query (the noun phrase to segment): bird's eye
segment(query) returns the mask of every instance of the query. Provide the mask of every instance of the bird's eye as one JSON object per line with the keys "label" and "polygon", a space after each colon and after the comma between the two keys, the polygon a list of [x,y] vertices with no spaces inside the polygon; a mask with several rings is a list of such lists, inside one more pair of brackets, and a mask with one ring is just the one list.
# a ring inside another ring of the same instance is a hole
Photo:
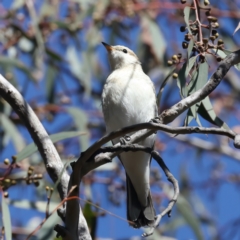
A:
{"label": "bird's eye", "polygon": [[127,53],[127,50],[125,49],[122,50],[124,51],[122,52]]}

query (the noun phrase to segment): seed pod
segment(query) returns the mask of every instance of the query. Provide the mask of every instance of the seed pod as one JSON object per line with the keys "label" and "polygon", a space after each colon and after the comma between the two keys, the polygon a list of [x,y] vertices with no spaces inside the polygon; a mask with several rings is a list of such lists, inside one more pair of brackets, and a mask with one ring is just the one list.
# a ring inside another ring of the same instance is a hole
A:
{"label": "seed pod", "polygon": [[33,166],[29,166],[29,170],[30,170],[34,171],[34,167]]}
{"label": "seed pod", "polygon": [[219,27],[219,23],[217,22],[215,23],[213,23],[211,24],[213,28],[218,28]]}
{"label": "seed pod", "polygon": [[16,156],[12,156],[12,163],[15,163],[17,159],[17,157]]}
{"label": "seed pod", "polygon": [[26,181],[27,185],[29,185],[33,182],[32,181],[31,179],[27,179]]}
{"label": "seed pod", "polygon": [[201,55],[200,54],[200,59],[201,63],[204,63],[205,61],[205,56]]}
{"label": "seed pod", "polygon": [[204,5],[206,6],[210,4],[211,3],[207,0],[204,0]]}
{"label": "seed pod", "polygon": [[11,185],[16,185],[16,180],[12,179],[11,181]]}
{"label": "seed pod", "polygon": [[180,32],[185,32],[186,31],[186,27],[185,26],[181,26],[180,28]]}
{"label": "seed pod", "polygon": [[173,55],[172,58],[173,60],[177,60],[178,59],[177,55]]}
{"label": "seed pod", "polygon": [[43,177],[43,175],[42,174],[38,174],[37,177],[38,179],[42,179]]}
{"label": "seed pod", "polygon": [[217,45],[225,44],[224,43],[222,39],[221,39],[219,39],[217,43]]}
{"label": "seed pod", "polygon": [[35,180],[34,181],[34,184],[37,188],[40,184],[39,181]]}
{"label": "seed pod", "polygon": [[207,18],[209,22],[213,22],[216,23],[217,22],[217,18],[212,16],[208,16]]}
{"label": "seed pod", "polygon": [[172,77],[175,79],[178,78],[178,74],[177,73],[173,73]]}
{"label": "seed pod", "polygon": [[206,11],[205,15],[208,16],[210,16],[211,13],[209,9],[208,11]]}
{"label": "seed pod", "polygon": [[178,53],[177,56],[179,60],[182,58],[182,54],[180,53]]}
{"label": "seed pod", "polygon": [[9,159],[6,158],[4,161],[5,166],[6,165],[9,165],[10,162]]}
{"label": "seed pod", "polygon": [[49,186],[47,186],[45,187],[46,191],[49,191]]}
{"label": "seed pod", "polygon": [[174,63],[170,60],[167,62],[168,66],[170,66]]}
{"label": "seed pod", "polygon": [[6,198],[10,197],[9,196],[8,192],[4,192],[4,197]]}
{"label": "seed pod", "polygon": [[182,47],[183,49],[187,49],[188,47],[188,43],[186,42],[182,42]]}
{"label": "seed pod", "polygon": [[189,34],[185,34],[184,40],[186,41],[190,41],[191,39],[191,35]]}
{"label": "seed pod", "polygon": [[210,39],[213,43],[216,38],[215,36],[214,36],[210,36]]}
{"label": "seed pod", "polygon": [[212,35],[214,35],[218,34],[217,30],[215,29],[212,30]]}
{"label": "seed pod", "polygon": [[33,172],[33,171],[29,169],[27,174],[29,175],[27,176],[31,176]]}
{"label": "seed pod", "polygon": [[10,183],[10,179],[4,179],[5,184],[6,183]]}
{"label": "seed pod", "polygon": [[205,38],[203,38],[203,43],[206,44],[208,43],[209,39]]}

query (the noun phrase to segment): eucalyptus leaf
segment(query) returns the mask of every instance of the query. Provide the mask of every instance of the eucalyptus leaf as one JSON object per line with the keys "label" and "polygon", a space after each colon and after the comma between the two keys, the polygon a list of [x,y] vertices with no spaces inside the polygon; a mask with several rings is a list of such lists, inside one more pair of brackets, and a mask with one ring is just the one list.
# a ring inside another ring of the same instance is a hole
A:
{"label": "eucalyptus leaf", "polygon": [[2,65],[6,66],[15,67],[24,72],[29,78],[30,79],[34,81],[36,81],[36,79],[32,73],[32,70],[29,68],[27,66],[17,59],[13,58],[11,58],[4,56],[0,56],[0,66]]}
{"label": "eucalyptus leaf", "polygon": [[191,106],[190,110],[189,108],[184,122],[184,126],[188,126],[191,122],[191,121],[196,118],[193,116],[193,112],[195,112],[195,108],[193,111]]}
{"label": "eucalyptus leaf", "polygon": [[57,69],[50,65],[49,65],[46,72],[46,91],[48,102],[49,103],[54,103],[55,91],[55,80],[58,73]]}
{"label": "eucalyptus leaf", "polygon": [[186,75],[185,75],[187,67],[187,62],[185,62],[180,70],[178,74],[177,84],[180,90],[180,94],[182,98],[186,97],[186,92],[187,91],[186,87],[187,89],[186,84]]}
{"label": "eucalyptus leaf", "polygon": [[25,1],[26,0],[15,0],[12,2],[11,9],[16,10],[22,7],[23,5],[24,7]]}
{"label": "eucalyptus leaf", "polygon": [[[70,131],[68,132],[62,132],[54,134],[53,134],[49,136],[53,143],[55,143],[59,141],[64,140],[66,139],[75,137],[84,135],[87,133],[74,131]],[[18,162],[28,157],[38,150],[36,145],[34,144],[36,143],[32,143],[27,146],[20,152],[16,155],[17,161]]]}
{"label": "eucalyptus leaf", "polygon": [[179,72],[177,82],[178,86],[180,89],[180,93],[182,97],[183,98],[187,96],[189,91],[188,92],[189,87],[187,86],[186,85],[186,81],[189,74],[189,73],[193,67],[196,61],[197,57],[198,56],[193,56],[195,57],[191,57],[188,61],[185,62]]}
{"label": "eucalyptus leaf", "polygon": [[13,142],[15,148],[17,152],[21,151],[25,146],[25,142],[19,131],[12,121],[4,114],[1,114],[0,112],[0,125],[4,130],[5,134],[8,135]]}
{"label": "eucalyptus leaf", "polygon": [[[46,208],[47,202],[45,201],[36,201],[22,200],[24,199],[18,200],[12,199],[10,200],[9,201],[9,205],[13,206],[17,208],[26,209],[34,209],[40,212],[44,213],[46,212]],[[59,204],[58,202],[54,202],[51,198],[50,211],[51,211],[55,209]]]}
{"label": "eucalyptus leaf", "polygon": [[152,50],[152,52],[155,56],[159,62],[163,62],[164,53],[167,45],[165,39],[157,22],[150,18],[148,15],[143,14],[141,15],[142,25],[142,36],[143,42],[150,46]]}
{"label": "eucalyptus leaf", "polygon": [[198,73],[199,71],[197,82],[196,80],[196,84],[195,91],[196,91],[200,89],[207,83],[208,77],[208,68],[209,70],[207,62],[202,62],[204,63],[200,63],[199,66]]}
{"label": "eucalyptus leaf", "polygon": [[200,221],[198,219],[193,211],[192,207],[191,207],[186,198],[181,195],[180,195],[176,204],[178,210],[182,216],[188,224],[192,229],[195,235],[197,240],[202,240],[204,239],[202,234]]}
{"label": "eucalyptus leaf", "polygon": [[220,127],[227,130],[230,130],[229,126],[218,117],[216,115],[214,111],[210,100],[209,97],[206,97],[201,103],[198,109],[198,113],[206,120],[211,123]]}
{"label": "eucalyptus leaf", "polygon": [[176,67],[173,67],[167,75],[163,81],[159,89],[157,96],[157,103],[158,109],[160,109],[161,99],[162,93],[167,82],[170,78],[176,69]]}
{"label": "eucalyptus leaf", "polygon": [[189,59],[192,52],[193,46],[194,46],[194,42],[193,39],[191,39],[188,45],[187,52],[187,59]]}
{"label": "eucalyptus leaf", "polygon": [[70,69],[74,76],[78,79],[80,83],[84,86],[85,92],[88,95],[90,95],[91,91],[91,66],[88,61],[88,55],[86,52],[82,52],[81,58],[82,57],[81,62],[80,60],[80,56],[78,56],[76,48],[71,45],[72,46],[69,46],[66,53],[66,57],[70,67]]}
{"label": "eucalyptus leaf", "polygon": [[[223,59],[227,56],[233,52],[225,49],[222,50],[218,49],[213,49],[213,51]],[[233,66],[236,68],[239,72],[240,70],[240,63],[237,64]]]}
{"label": "eucalyptus leaf", "polygon": [[187,26],[188,32],[191,33],[191,30],[189,25],[190,11],[191,10],[189,6],[186,6],[184,9],[184,19]]}
{"label": "eucalyptus leaf", "polygon": [[7,205],[6,200],[3,195],[2,193],[2,219],[5,232],[5,234],[6,240],[11,240],[12,238],[11,221],[10,213],[8,203]]}
{"label": "eucalyptus leaf", "polygon": [[44,2],[41,7],[40,12],[40,17],[53,17],[51,18],[57,17],[58,7],[57,7],[58,5],[51,4],[49,1],[44,1]]}
{"label": "eucalyptus leaf", "polygon": [[[89,132],[87,127],[88,121],[88,117],[86,113],[80,109],[75,107],[70,107],[66,108],[66,110],[72,117],[74,121],[76,128],[80,131],[87,132],[87,133]],[[88,133],[86,136],[79,139],[80,143],[80,145],[81,151],[82,151],[86,150],[89,146],[89,138]]]}

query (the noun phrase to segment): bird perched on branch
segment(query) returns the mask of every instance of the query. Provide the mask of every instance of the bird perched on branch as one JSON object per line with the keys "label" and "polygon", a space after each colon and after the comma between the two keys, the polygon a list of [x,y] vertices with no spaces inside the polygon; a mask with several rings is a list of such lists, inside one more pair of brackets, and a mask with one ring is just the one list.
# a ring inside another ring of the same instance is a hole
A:
{"label": "bird perched on branch", "polygon": [[[151,80],[143,71],[138,58],[133,51],[126,47],[122,46],[113,46],[103,43],[108,53],[108,56],[112,70],[112,72],[107,79],[102,94],[102,105],[106,128],[108,133],[122,128],[128,126],[140,123],[148,122],[157,116],[157,111],[155,89]],[[138,228],[144,226],[154,226],[155,218],[155,212],[152,201],[150,189],[150,166],[151,158],[150,154],[143,152],[122,152],[119,157],[126,171],[127,199],[127,217],[134,227]],[[155,139],[155,133],[138,143],[147,147],[153,147]],[[120,141],[120,138],[112,140],[114,144]]]}

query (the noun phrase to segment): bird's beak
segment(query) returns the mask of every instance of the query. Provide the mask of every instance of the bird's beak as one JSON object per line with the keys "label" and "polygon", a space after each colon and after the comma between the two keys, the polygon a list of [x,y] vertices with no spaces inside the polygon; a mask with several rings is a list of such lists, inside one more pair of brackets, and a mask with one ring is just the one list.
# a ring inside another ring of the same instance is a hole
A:
{"label": "bird's beak", "polygon": [[113,50],[113,47],[110,45],[106,43],[102,42],[102,43],[109,53],[110,52]]}

